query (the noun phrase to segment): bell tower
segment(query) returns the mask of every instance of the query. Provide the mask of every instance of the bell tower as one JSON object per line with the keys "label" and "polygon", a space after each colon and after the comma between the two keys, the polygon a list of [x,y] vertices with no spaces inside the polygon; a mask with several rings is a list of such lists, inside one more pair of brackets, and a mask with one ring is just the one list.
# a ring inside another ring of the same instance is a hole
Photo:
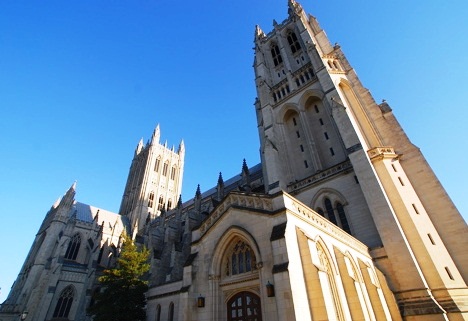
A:
{"label": "bell tower", "polygon": [[[261,140],[262,158],[266,173],[267,189],[274,192],[280,189],[286,189],[287,185],[334,166],[346,160],[347,156],[345,147],[330,113],[330,106],[323,102],[323,92],[314,86],[319,79],[319,74],[327,73],[327,67],[340,72],[339,62],[331,59],[331,67],[326,66],[314,43],[311,26],[301,6],[293,1],[289,1],[289,18],[281,24],[273,21],[274,30],[267,35],[257,26],[255,32],[255,59],[254,63],[258,96],[256,107]],[[301,93],[306,93],[299,104],[292,101],[290,97],[297,97]],[[333,48],[327,48],[330,52]]]}
{"label": "bell tower", "polygon": [[125,189],[120,207],[119,214],[129,217],[133,233],[136,233],[144,227],[148,219],[152,219],[160,215],[162,210],[167,210],[175,207],[181,193],[184,166],[185,146],[182,140],[177,150],[167,147],[167,142],[163,144],[160,143],[160,129],[159,124],[155,129],[151,138],[145,146],[142,139],[137,145],[129,172]]}
{"label": "bell tower", "polygon": [[394,116],[388,103],[377,104],[371,94],[361,83],[338,44],[332,45],[314,17],[307,15],[301,5],[293,0],[288,0],[288,18],[280,23],[273,21],[273,30],[266,34],[258,25],[255,30],[255,58],[254,63],[257,98],[255,104],[260,140],[265,189],[270,194],[285,190],[343,229],[369,246],[377,266],[383,271],[394,293],[402,314],[410,320],[425,320],[468,319],[468,227],[448,196],[418,148],[412,144]]}

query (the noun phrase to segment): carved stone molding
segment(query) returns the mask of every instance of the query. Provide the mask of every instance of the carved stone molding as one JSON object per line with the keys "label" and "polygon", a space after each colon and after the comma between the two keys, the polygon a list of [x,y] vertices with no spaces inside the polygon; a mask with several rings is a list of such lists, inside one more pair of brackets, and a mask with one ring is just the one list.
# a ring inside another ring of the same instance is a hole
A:
{"label": "carved stone molding", "polygon": [[368,149],[368,154],[371,160],[373,161],[380,160],[386,158],[395,158],[399,156],[395,153],[395,152],[393,147],[376,147],[369,150]]}

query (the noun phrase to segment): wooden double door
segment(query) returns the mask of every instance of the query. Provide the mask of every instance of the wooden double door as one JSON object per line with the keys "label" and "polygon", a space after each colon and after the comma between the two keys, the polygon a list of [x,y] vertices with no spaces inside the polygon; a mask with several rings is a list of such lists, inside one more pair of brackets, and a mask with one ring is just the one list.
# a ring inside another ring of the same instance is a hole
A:
{"label": "wooden double door", "polygon": [[247,291],[243,291],[238,293],[229,300],[227,306],[228,321],[262,321],[261,307],[260,298],[256,294]]}

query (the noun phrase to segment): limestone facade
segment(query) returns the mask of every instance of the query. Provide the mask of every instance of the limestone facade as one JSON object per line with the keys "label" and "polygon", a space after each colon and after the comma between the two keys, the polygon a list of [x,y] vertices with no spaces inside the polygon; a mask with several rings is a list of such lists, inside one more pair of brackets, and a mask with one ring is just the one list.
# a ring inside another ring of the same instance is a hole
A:
{"label": "limestone facade", "polygon": [[[102,269],[113,265],[113,256],[118,255],[120,231],[127,230],[137,242],[148,247],[152,252],[147,308],[147,321],[227,320],[468,320],[468,228],[421,153],[410,141],[385,102],[378,104],[362,84],[339,46],[331,44],[315,18],[306,14],[298,2],[289,0],[287,18],[265,34],[258,25],[255,30],[255,82],[258,94],[255,103],[260,141],[261,163],[250,168],[244,160],[240,174],[225,181],[220,173],[216,187],[203,192],[197,188],[193,199],[183,203],[180,198],[185,149],[182,141],[177,151],[159,143],[159,125],[147,145],[139,142],[132,163],[118,215],[90,207],[88,216],[74,215],[87,206],[74,200],[74,186],[48,213],[16,282],[0,313],[0,319],[7,320],[27,308],[33,320],[89,320],[84,310],[92,303],[92,294],[99,289],[96,279]],[[71,254],[74,244],[81,244],[75,258]]]}

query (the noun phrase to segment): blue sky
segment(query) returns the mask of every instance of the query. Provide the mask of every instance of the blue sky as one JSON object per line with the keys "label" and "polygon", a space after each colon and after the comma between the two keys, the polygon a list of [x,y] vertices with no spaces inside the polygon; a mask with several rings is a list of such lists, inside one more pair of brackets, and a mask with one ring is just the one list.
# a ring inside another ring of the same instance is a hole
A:
{"label": "blue sky", "polygon": [[[256,96],[252,70],[254,26],[258,23],[266,33],[272,29],[272,20],[282,21],[287,15],[287,0],[189,1],[123,0],[37,1],[35,0],[0,1],[0,213],[2,222],[0,226],[0,303],[4,301],[30,247],[44,215],[57,198],[76,180],[78,201],[117,212],[134,149],[140,138],[147,140],[159,122],[163,141],[177,147],[181,139],[185,141],[186,151],[183,201],[193,197],[198,183],[203,191],[215,185],[220,171],[226,179],[240,172],[243,157],[251,167],[259,162],[259,145],[253,103]],[[468,176],[466,162],[468,154],[465,141],[468,133],[464,79],[468,64],[468,9],[468,4],[465,0],[410,2],[400,0],[384,2],[370,1],[316,1],[302,1],[305,10],[317,17],[333,43],[339,43],[364,84],[379,102],[386,99],[414,144],[420,148],[459,209],[467,219],[468,205],[465,186]]]}

